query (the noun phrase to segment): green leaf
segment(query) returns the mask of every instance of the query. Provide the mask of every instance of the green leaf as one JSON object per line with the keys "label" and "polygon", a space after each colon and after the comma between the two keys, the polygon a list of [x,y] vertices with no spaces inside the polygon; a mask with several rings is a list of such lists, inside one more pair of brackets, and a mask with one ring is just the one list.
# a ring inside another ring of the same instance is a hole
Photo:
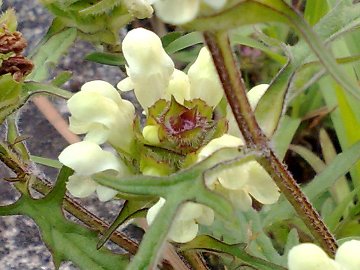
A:
{"label": "green leaf", "polygon": [[60,169],[62,166],[62,164],[57,160],[55,160],[47,158],[31,155],[30,156],[30,160],[31,160],[36,163],[39,164],[54,168]]}
{"label": "green leaf", "polygon": [[[166,201],[154,221],[145,235],[140,245],[139,250],[127,269],[135,270],[142,269],[148,269],[154,266],[160,249],[163,243],[166,239],[167,234],[177,210],[182,203],[189,201],[196,202],[207,206],[211,208],[220,216],[225,219],[231,219],[233,216],[233,209],[229,201],[217,194],[207,189],[204,183],[204,172],[211,169],[213,170],[218,169],[217,164],[222,161],[231,161],[235,158],[235,162],[240,164],[254,158],[253,154],[249,154],[242,159],[238,149],[221,149],[206,159],[189,168],[164,177],[144,176],[140,175],[127,178],[119,178],[103,174],[98,174],[92,178],[100,184],[106,186],[124,193],[143,195],[150,195],[165,198]],[[231,163],[227,163],[223,166],[230,166]]]}
{"label": "green leaf", "polygon": [[144,201],[140,200],[130,200],[132,201],[127,200],[124,204],[120,212],[114,221],[111,225],[103,234],[99,240],[97,247],[98,249],[102,247],[115,231],[116,230],[117,230],[119,226],[124,226],[127,221],[134,218],[140,217],[144,217],[146,213],[146,211],[149,205],[153,200],[148,200]]}
{"label": "green leaf", "polygon": [[52,254],[55,266],[59,267],[62,261],[70,260],[81,269],[110,270],[115,268],[124,269],[128,261],[128,257],[121,255],[116,255],[104,249],[100,251],[96,250],[97,237],[95,232],[90,231],[81,226],[68,221],[63,216],[61,208],[63,197],[65,193],[65,183],[67,179],[73,172],[64,166],[60,173],[55,187],[45,198],[36,200],[24,195],[14,204],[6,207],[0,207],[0,215],[10,215],[19,214],[26,215],[33,219],[39,227],[42,237]]}
{"label": "green leaf", "polygon": [[63,30],[56,34],[52,36],[43,44],[39,47],[37,51],[32,58],[35,65],[35,69],[27,76],[27,80],[31,80],[39,82],[43,81],[48,79],[49,69],[52,65],[57,64],[57,63],[62,55],[67,52],[68,48],[72,45],[76,38],[77,34],[76,29],[70,28]]}
{"label": "green leaf", "polygon": [[22,83],[20,83],[14,80],[11,74],[6,74],[1,76],[0,77],[0,125],[5,119],[5,118],[19,107],[21,102],[20,99],[20,94]]}
{"label": "green leaf", "polygon": [[297,145],[291,145],[289,149],[295,152],[299,155],[305,160],[306,160],[309,165],[314,169],[316,173],[320,173],[322,171],[326,168],[326,166],[325,162],[320,159],[317,155],[310,150],[303,146]]}
{"label": "green leaf", "polygon": [[200,250],[210,252],[208,251],[223,254],[228,254],[236,258],[238,264],[243,264],[251,266],[256,269],[265,270],[286,270],[283,267],[269,262],[260,258],[250,255],[246,250],[246,245],[242,244],[229,245],[209,236],[205,235],[202,235],[197,237],[192,241],[181,246],[180,250]]}
{"label": "green leaf", "polygon": [[108,53],[98,52],[94,52],[85,56],[85,60],[97,63],[113,66],[122,66],[126,64],[125,58],[124,58],[123,54]]}
{"label": "green leaf", "polygon": [[201,43],[203,43],[203,39],[201,33],[199,32],[193,32],[188,34],[187,34],[175,40],[168,45],[165,49],[168,54],[172,54],[188,47]]}
{"label": "green leaf", "polygon": [[301,122],[301,120],[297,118],[293,118],[286,115],[284,115],[272,139],[272,141],[274,144],[275,151],[277,155],[280,160],[283,160],[291,142]]}
{"label": "green leaf", "polygon": [[[350,148],[337,155],[335,159],[319,174],[312,179],[310,183],[303,188],[304,193],[306,194],[310,201],[314,201],[318,196],[329,189],[333,185],[335,181],[348,172],[351,168],[360,158],[360,142],[358,142],[350,147]],[[266,213],[266,217],[264,221],[265,225],[282,219],[289,218],[294,215],[294,211],[288,201],[281,197],[278,203],[272,207],[270,211]]]}

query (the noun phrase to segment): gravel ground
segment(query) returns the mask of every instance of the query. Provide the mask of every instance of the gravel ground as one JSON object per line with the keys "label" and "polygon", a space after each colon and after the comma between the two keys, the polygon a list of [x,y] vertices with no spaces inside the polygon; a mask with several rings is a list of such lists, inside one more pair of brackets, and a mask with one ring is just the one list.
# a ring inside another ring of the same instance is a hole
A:
{"label": "gravel ground", "polygon": [[[36,225],[31,219],[21,216],[14,217],[0,217],[0,269],[7,270],[17,270],[54,269],[50,253],[42,242]],[[22,133],[29,136],[27,144],[32,154],[56,159],[60,152],[67,144],[30,101],[21,112],[20,125]],[[58,70],[73,70],[73,79],[64,86],[72,91],[76,91],[84,82],[96,79],[103,79],[115,85],[121,78],[121,73],[116,67],[106,67],[82,60],[84,55],[92,51],[92,46],[84,42],[77,42],[60,63]],[[4,0],[3,11],[8,7],[14,7],[17,12],[19,24],[18,28],[28,41],[28,52],[34,48],[46,31],[52,18],[50,14],[45,10],[34,0]],[[90,198],[85,202],[90,208],[109,220],[113,218],[120,206],[120,202],[114,203],[99,204],[95,198]],[[5,205],[15,201],[19,194],[5,181],[0,180],[0,205]],[[52,100],[62,113],[66,113],[65,101],[58,99]],[[43,168],[45,175],[54,179],[57,170]],[[10,174],[0,163],[0,178]],[[60,269],[78,269],[70,263],[64,263]],[[4,134],[4,127],[0,127],[0,134]]]}

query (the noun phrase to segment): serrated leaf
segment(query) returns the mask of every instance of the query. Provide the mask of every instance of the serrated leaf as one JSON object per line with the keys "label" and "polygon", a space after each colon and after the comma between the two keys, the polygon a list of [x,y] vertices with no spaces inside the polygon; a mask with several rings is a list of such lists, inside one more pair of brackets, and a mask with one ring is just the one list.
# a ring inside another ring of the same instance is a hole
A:
{"label": "serrated leaf", "polygon": [[4,207],[0,207],[0,215],[10,215],[19,214],[26,215],[33,219],[39,227],[43,240],[48,247],[53,256],[53,260],[56,267],[59,267],[62,261],[70,260],[82,269],[106,270],[110,270],[115,268],[124,269],[128,261],[126,256],[113,254],[107,250],[96,251],[97,236],[95,232],[90,231],[79,225],[67,221],[63,215],[61,208],[63,197],[65,193],[65,183],[68,177],[72,174],[72,170],[64,167],[60,172],[56,185],[52,191],[47,196],[42,199],[35,200],[24,194],[15,204]]}
{"label": "serrated leaf", "polygon": [[197,237],[192,241],[181,246],[180,250],[201,250],[209,252],[213,252],[223,254],[228,254],[238,259],[239,263],[244,263],[253,267],[256,269],[267,270],[285,270],[285,268],[262,259],[251,255],[246,252],[246,244],[239,244],[229,245],[209,236],[205,235],[202,235]]}
{"label": "serrated leaf", "polygon": [[[226,156],[226,160],[231,160],[240,157],[238,150],[230,149],[221,149],[206,159],[189,168],[167,176],[162,177],[146,176],[139,175],[120,179],[116,177],[102,174],[95,175],[93,179],[100,184],[106,186],[124,193],[143,195],[150,195],[158,197],[163,197],[166,201],[160,210],[150,228],[145,235],[140,245],[139,250],[127,269],[133,270],[146,269],[153,267],[158,257],[158,253],[166,239],[167,233],[178,208],[184,202],[191,201],[205,205],[213,209],[217,214],[223,218],[232,218],[233,209],[229,201],[217,194],[209,190],[205,186],[203,176],[205,171],[211,168],[225,158],[219,158]],[[250,154],[241,159],[236,161],[242,163],[254,158],[254,154]]]}
{"label": "serrated leaf", "polygon": [[50,66],[57,63],[62,55],[67,52],[68,48],[72,45],[76,38],[77,34],[76,29],[68,28],[57,33],[52,36],[44,43],[42,45],[34,55],[31,60],[35,63],[35,67],[31,74],[27,75],[27,80],[31,80],[39,82],[46,80],[48,78],[49,70]]}
{"label": "serrated leaf", "polygon": [[129,200],[124,203],[124,204],[120,212],[109,228],[104,232],[100,238],[98,243],[97,246],[98,249],[102,247],[109,238],[111,237],[112,233],[120,227],[118,226],[124,226],[127,221],[134,218],[140,217],[144,217],[146,213],[146,211],[150,204],[153,200],[148,200],[144,201],[140,200]]}

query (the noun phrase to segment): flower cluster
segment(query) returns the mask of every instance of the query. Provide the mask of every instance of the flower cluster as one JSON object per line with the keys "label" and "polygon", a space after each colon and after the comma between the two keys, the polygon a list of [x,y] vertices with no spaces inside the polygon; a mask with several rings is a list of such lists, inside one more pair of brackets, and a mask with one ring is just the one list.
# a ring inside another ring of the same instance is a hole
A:
{"label": "flower cluster", "polygon": [[[127,63],[126,69],[128,77],[119,82],[118,87],[121,91],[133,90],[138,101],[143,108],[146,119],[143,128],[135,112],[134,107],[130,102],[123,100],[114,87],[104,81],[92,81],[83,85],[80,92],[75,94],[67,103],[71,113],[70,127],[73,132],[85,135],[84,141],[68,146],[59,156],[60,161],[75,171],[74,175],[70,177],[67,187],[71,194],[78,197],[86,197],[95,191],[103,202],[116,196],[116,191],[96,184],[90,177],[99,172],[114,174],[119,177],[133,173],[158,176],[170,174],[205,158],[222,147],[236,147],[244,144],[240,133],[234,128],[235,124],[230,110],[224,115],[213,116],[223,96],[222,88],[210,54],[205,47],[201,49],[196,61],[192,64],[187,73],[177,69],[169,56],[165,51],[158,36],[152,32],[138,27],[128,33],[122,44],[123,53]],[[225,169],[206,176],[206,184],[208,188],[224,195],[238,208],[245,210],[251,208],[252,197],[264,204],[270,204],[276,202],[279,196],[278,189],[266,171],[255,161],[250,161],[244,164]],[[192,202],[186,202],[180,208],[169,233],[169,239],[178,242],[188,242],[196,236],[198,229],[198,224],[209,225],[213,222],[215,212],[207,206]],[[266,84],[252,89],[248,94],[253,107],[268,88]],[[166,200],[162,198],[148,211],[147,220],[151,223]],[[115,151],[109,152],[104,150],[99,146],[107,142]]]}
{"label": "flower cluster", "polygon": [[336,253],[335,259],[331,259],[321,248],[311,243],[307,243],[301,244],[292,248],[289,253],[288,258],[288,264],[289,270],[301,270],[305,269],[310,270],[356,270],[360,269],[360,259],[359,255],[360,251],[360,241],[356,240],[352,240],[344,243],[340,246]]}

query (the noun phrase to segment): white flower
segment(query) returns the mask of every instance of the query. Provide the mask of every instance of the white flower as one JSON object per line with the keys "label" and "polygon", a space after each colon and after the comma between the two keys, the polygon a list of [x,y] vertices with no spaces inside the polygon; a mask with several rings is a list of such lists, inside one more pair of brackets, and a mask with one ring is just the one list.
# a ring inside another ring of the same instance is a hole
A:
{"label": "white flower", "polygon": [[79,134],[87,133],[85,139],[91,141],[101,144],[107,141],[116,148],[129,152],[130,145],[134,137],[132,125],[135,113],[135,108],[131,102],[122,99],[116,89],[110,84],[104,81],[96,80],[84,84],[81,88],[81,91],[72,96],[68,101],[68,107],[71,114],[70,120],[70,128],[74,133]]}
{"label": "white flower", "polygon": [[127,73],[128,77],[118,83],[118,88],[123,91],[128,91],[134,89],[135,94],[139,102],[145,111],[159,99],[170,99],[171,95],[181,104],[186,100],[199,98],[206,102],[209,106],[216,106],[220,101],[223,95],[221,84],[210,54],[206,47],[202,48],[196,61],[190,68],[188,74],[174,68],[174,64],[163,48],[159,37],[151,31],[142,28],[138,28],[133,30],[129,31],[124,40],[122,49],[127,63]]}
{"label": "white flower", "polygon": [[[182,205],[178,211],[169,231],[168,236],[170,240],[176,242],[181,243],[185,243],[190,241],[196,237],[198,230],[198,224],[208,225],[207,226],[211,225],[214,219],[214,213],[212,209],[204,205],[192,202],[187,202]],[[152,223],[158,213],[165,202],[166,199],[160,198],[158,202],[148,210],[147,217],[146,217],[149,225]]]}
{"label": "white flower", "polygon": [[[260,84],[250,89],[247,95],[252,110],[255,110],[256,107],[261,98],[265,93],[269,86],[268,84]],[[233,114],[231,110],[230,106],[228,106],[227,111],[227,118],[229,122],[229,127],[228,134],[238,137],[242,138],[242,135],[237,124]],[[264,131],[267,136],[268,134],[266,130],[265,129]]]}
{"label": "white flower", "polygon": [[103,150],[96,143],[89,141],[82,141],[68,146],[60,153],[59,158],[60,162],[69,167],[75,171],[73,175],[69,177],[69,180],[67,184],[67,188],[72,195],[76,197],[83,198],[88,196],[95,192],[97,193],[100,201],[107,201],[113,198],[118,192],[105,186],[98,185],[91,177],[94,174],[106,171],[114,173],[120,176],[128,173],[128,170],[121,160],[111,153]]}
{"label": "white flower", "polygon": [[197,16],[201,3],[203,2],[212,8],[216,10],[221,9],[225,4],[227,0],[166,0],[155,0],[153,4],[157,15],[159,17],[164,21],[168,23],[177,24],[183,24],[192,20]]}
{"label": "white flower", "polygon": [[360,259],[359,255],[360,251],[360,241],[356,240],[351,240],[342,244],[339,248],[336,253],[335,260],[331,259],[321,248],[311,243],[306,243],[298,245],[292,248],[289,253],[288,258],[288,264],[289,270],[304,270],[302,269],[311,270],[356,270],[360,269]]}
{"label": "white flower", "polygon": [[134,89],[137,98],[140,104],[145,110],[158,100],[162,98],[165,90],[169,84],[170,78],[174,71],[174,64],[163,48],[160,38],[153,32],[141,28],[137,28],[128,32],[123,41],[122,46],[123,53],[127,63],[127,73],[129,77],[119,83],[118,88],[123,91]]}
{"label": "white flower", "polygon": [[151,1],[145,0],[124,0],[124,4],[125,6],[128,10],[130,14],[139,19],[149,18],[151,17],[153,13],[153,9],[151,6]]}
{"label": "white flower", "polygon": [[[221,193],[227,197],[237,207],[245,211],[251,207],[252,203],[251,196],[261,203],[264,204],[271,204],[276,202],[280,195],[277,188],[272,179],[262,166],[255,161],[249,161],[240,165],[235,165],[231,168],[225,168],[221,171],[212,173],[206,176],[205,182],[208,187]],[[244,145],[242,139],[226,134],[221,137],[214,139],[201,149],[198,156],[199,161],[205,158],[217,150],[224,147],[234,147]]]}

